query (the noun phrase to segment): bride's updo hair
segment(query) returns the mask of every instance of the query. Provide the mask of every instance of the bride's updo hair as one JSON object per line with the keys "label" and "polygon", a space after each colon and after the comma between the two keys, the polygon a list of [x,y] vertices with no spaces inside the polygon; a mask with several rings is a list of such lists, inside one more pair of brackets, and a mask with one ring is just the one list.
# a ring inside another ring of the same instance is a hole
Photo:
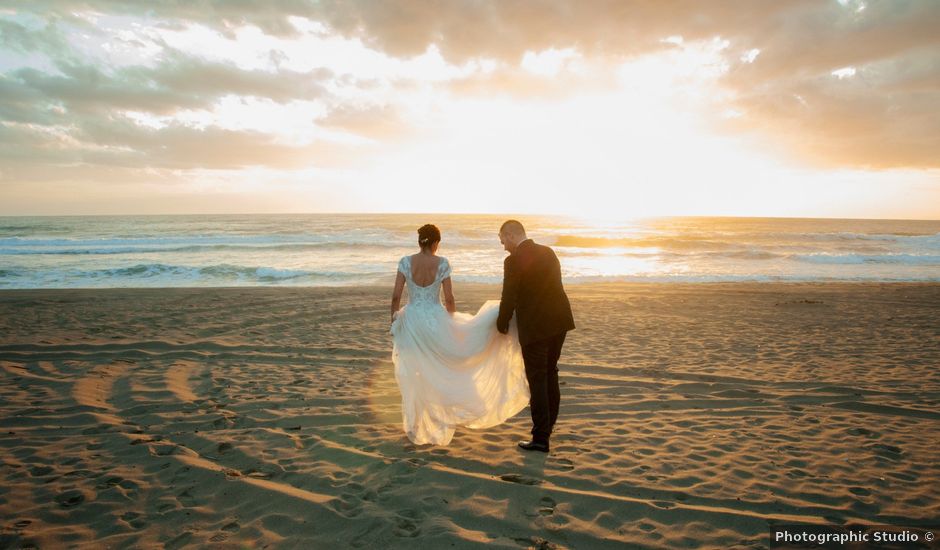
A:
{"label": "bride's updo hair", "polygon": [[433,224],[426,224],[418,229],[418,243],[422,250],[430,247],[441,240],[441,234],[439,229]]}

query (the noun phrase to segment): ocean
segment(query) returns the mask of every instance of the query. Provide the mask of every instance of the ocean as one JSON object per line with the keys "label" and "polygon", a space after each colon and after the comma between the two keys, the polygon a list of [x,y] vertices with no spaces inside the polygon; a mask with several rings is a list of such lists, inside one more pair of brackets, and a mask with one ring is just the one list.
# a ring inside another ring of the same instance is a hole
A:
{"label": "ocean", "polygon": [[[252,214],[248,215],[79,216],[0,217],[0,288],[290,286],[392,284],[399,257],[416,252],[416,228],[425,223],[435,223],[444,234],[438,254],[449,258],[456,282],[501,282],[504,252],[496,235],[505,215],[409,214]],[[714,282],[723,281],[940,281],[940,221],[758,218],[664,218],[602,223],[567,217],[519,216],[534,240],[554,247],[560,259],[566,284],[596,281]]]}

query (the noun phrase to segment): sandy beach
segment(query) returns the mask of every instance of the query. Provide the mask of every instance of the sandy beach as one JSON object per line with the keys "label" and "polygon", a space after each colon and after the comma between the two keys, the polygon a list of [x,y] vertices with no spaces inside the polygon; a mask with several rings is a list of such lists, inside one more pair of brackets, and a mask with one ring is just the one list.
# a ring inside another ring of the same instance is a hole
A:
{"label": "sandy beach", "polygon": [[[392,287],[49,290],[0,291],[0,547],[429,548],[497,547],[512,548],[765,548],[770,524],[909,524],[940,521],[940,284],[732,283],[727,284],[588,284],[568,286],[578,328],[570,333],[561,360],[562,405],[550,455],[525,453],[514,445],[529,434],[528,408],[502,426],[483,431],[459,429],[448,448],[412,446],[402,432],[399,397],[391,366],[387,308]],[[472,311],[499,294],[499,286],[455,284],[459,311]]]}

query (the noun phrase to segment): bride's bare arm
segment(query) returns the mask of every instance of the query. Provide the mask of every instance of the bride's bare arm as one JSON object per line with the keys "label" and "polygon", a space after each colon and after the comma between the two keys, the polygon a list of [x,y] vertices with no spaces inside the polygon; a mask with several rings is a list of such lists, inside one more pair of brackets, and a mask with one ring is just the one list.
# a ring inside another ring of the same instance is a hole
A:
{"label": "bride's bare arm", "polygon": [[442,286],[444,293],[445,307],[448,312],[453,313],[456,311],[455,299],[453,293],[451,277],[448,277],[442,281]]}
{"label": "bride's bare arm", "polygon": [[405,276],[399,271],[397,275],[393,292],[391,304],[391,320],[394,321],[395,314],[400,308],[400,303],[403,290],[405,283]]}

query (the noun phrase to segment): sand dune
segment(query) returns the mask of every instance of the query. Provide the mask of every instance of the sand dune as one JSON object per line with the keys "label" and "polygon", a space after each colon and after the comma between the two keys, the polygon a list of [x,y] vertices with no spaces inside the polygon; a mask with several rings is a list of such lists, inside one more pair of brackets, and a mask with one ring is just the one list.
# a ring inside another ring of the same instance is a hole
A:
{"label": "sand dune", "polygon": [[[570,334],[561,362],[562,408],[551,454],[526,454],[514,446],[529,430],[528,410],[495,429],[479,431],[459,429],[450,447],[414,447],[401,433],[399,397],[391,370],[387,315],[389,288],[0,291],[0,519],[0,547],[317,547],[519,547],[560,548],[766,547],[768,524],[789,522],[906,524],[940,519],[940,453],[935,442],[940,423],[940,284],[811,284],[591,285],[569,288],[579,328]],[[498,287],[456,285],[460,310],[471,311],[498,294]]]}

